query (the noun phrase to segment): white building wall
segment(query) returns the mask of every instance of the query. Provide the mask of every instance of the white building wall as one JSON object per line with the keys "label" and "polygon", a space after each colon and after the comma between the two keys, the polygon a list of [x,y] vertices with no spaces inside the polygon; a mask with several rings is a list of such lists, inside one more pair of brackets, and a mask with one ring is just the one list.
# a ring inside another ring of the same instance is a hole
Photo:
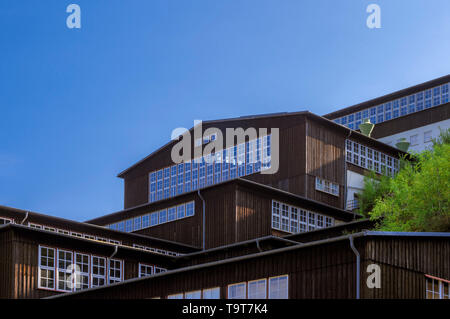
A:
{"label": "white building wall", "polygon": [[450,128],[450,119],[442,121],[403,132],[389,136],[384,137],[379,139],[380,141],[395,147],[395,144],[402,138],[406,138],[407,141],[411,143],[408,152],[420,152],[432,146],[431,138],[438,138],[440,133],[440,129],[445,130]]}
{"label": "white building wall", "polygon": [[364,176],[355,172],[348,170],[347,171],[347,192],[346,205],[346,209],[350,208],[348,204],[352,202],[355,198],[355,194],[358,193],[362,192],[362,191],[364,187]]}

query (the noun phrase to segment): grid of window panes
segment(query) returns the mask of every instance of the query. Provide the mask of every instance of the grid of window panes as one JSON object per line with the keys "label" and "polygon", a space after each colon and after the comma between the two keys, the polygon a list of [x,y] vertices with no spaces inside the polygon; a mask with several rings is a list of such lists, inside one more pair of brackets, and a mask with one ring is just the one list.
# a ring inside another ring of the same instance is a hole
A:
{"label": "grid of window panes", "polygon": [[[123,261],[109,258],[85,254],[61,249],[39,246],[39,261],[38,284],[39,289],[40,288],[68,292],[78,290],[86,289],[90,287],[102,286],[108,283],[120,282],[123,277]],[[74,276],[75,272],[77,272],[77,276]]]}
{"label": "grid of window panes", "polygon": [[152,227],[179,219],[194,216],[195,212],[195,202],[191,201],[186,203],[149,213],[129,219],[111,224],[107,226],[109,229],[130,232],[136,231],[147,228]]}
{"label": "grid of window panes", "polygon": [[375,172],[389,176],[393,176],[399,169],[399,160],[395,158],[358,143],[350,140],[346,140],[346,161],[353,164]]}
{"label": "grid of window panes", "polygon": [[144,246],[143,245],[133,244],[133,247],[136,248],[161,254],[172,256],[178,256],[182,255],[182,254],[174,252],[156,248]]}
{"label": "grid of window panes", "polygon": [[335,183],[316,177],[316,190],[317,190],[331,194],[337,196],[339,196],[339,185],[336,183]]}
{"label": "grid of window panes", "polygon": [[288,282],[289,278],[288,275],[276,276],[278,277],[263,278],[256,280],[228,285],[227,294],[227,299],[288,299],[289,294],[288,287]]}
{"label": "grid of window panes", "polygon": [[378,105],[335,119],[334,122],[355,130],[359,129],[359,125],[366,119],[370,119],[371,123],[376,124],[413,113],[449,102],[449,90],[450,82],[442,85],[391,101]]}
{"label": "grid of window panes", "polygon": [[203,157],[194,159],[189,162],[178,164],[155,171],[149,173],[149,202],[152,202],[172,197],[187,192],[239,177],[259,172],[271,168],[271,136],[270,134],[254,140],[239,144],[215,153],[207,155]]}
{"label": "grid of window panes", "polygon": [[291,233],[305,232],[332,226],[334,225],[334,218],[313,212],[297,207],[273,200],[272,201],[272,228],[286,232]]}
{"label": "grid of window panes", "polygon": [[426,299],[450,299],[449,291],[450,283],[447,281],[441,280],[434,278],[430,278],[426,277]]}

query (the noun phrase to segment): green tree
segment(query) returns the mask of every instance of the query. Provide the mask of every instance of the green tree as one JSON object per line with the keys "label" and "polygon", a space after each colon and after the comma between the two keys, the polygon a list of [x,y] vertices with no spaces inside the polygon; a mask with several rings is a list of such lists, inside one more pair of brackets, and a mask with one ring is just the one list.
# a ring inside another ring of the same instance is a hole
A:
{"label": "green tree", "polygon": [[360,213],[378,221],[378,229],[388,231],[450,231],[450,155],[449,130],[441,133],[440,138],[436,139],[432,149],[414,155],[414,161],[402,161],[401,169],[393,179],[387,179],[383,177],[371,176],[366,177],[364,190],[360,197],[361,208]]}

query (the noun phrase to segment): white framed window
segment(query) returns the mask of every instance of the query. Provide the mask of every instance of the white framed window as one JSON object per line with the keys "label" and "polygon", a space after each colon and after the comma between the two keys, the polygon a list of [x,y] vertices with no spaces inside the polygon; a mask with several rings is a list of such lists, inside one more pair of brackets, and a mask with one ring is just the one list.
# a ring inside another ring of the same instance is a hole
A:
{"label": "white framed window", "polygon": [[309,211],[290,205],[273,200],[272,201],[272,228],[292,233],[302,232],[314,230],[318,228],[329,227],[334,226],[334,219],[331,217]]}
{"label": "white framed window", "polygon": [[[353,164],[364,168],[370,170],[374,170],[375,172],[389,176],[393,176],[398,170],[398,167],[394,166],[389,167],[389,164],[386,168],[386,162],[398,161],[398,160],[383,153],[372,149],[366,146],[364,146],[350,140],[346,140],[346,161]],[[327,189],[332,191],[330,192],[339,197],[339,184],[333,185],[332,183]],[[325,189],[325,185],[321,186],[316,180],[316,189],[322,187]]]}
{"label": "white framed window", "polygon": [[184,297],[183,293],[178,293],[176,294],[172,294],[167,296],[167,299],[184,299]]}
{"label": "white framed window", "polygon": [[195,212],[195,204],[193,200],[192,202],[190,202],[186,203],[186,217],[194,216]]}
{"label": "white framed window", "polygon": [[150,265],[139,263],[139,277],[144,277],[149,276],[154,274],[154,266],[152,265]]}
{"label": "white framed window", "polygon": [[13,223],[13,220],[9,218],[4,217],[0,217],[0,225],[9,224],[9,223]]}
{"label": "white framed window", "polygon": [[75,254],[75,263],[77,267],[78,272],[79,272],[77,277],[75,277],[77,280],[74,286],[75,290],[80,290],[89,288],[89,284],[90,260],[90,256],[86,254],[76,253]]}
{"label": "white framed window", "polygon": [[39,263],[38,284],[38,288],[49,289],[55,289],[55,250],[56,249],[42,246],[39,246]]}
{"label": "white framed window", "polygon": [[47,226],[43,226],[43,229],[47,231],[56,232],[56,228],[51,227]]}
{"label": "white framed window", "polygon": [[272,228],[276,229],[280,229],[280,203],[276,201],[272,201]]}
{"label": "white framed window", "polygon": [[[324,192],[339,197],[339,185],[335,183],[316,177],[316,190]],[[365,164],[365,157],[361,157],[361,159]]]}
{"label": "white framed window", "polygon": [[228,299],[246,299],[246,282],[242,282],[244,283],[239,283],[228,285]]}
{"label": "white framed window", "polygon": [[426,275],[426,299],[450,299],[449,288],[450,290],[450,281]]}
{"label": "white framed window", "polygon": [[214,287],[216,288],[203,289],[203,293],[202,298],[205,299],[220,299],[220,287]]}
{"label": "white framed window", "polygon": [[97,287],[102,286],[106,284],[106,259],[102,257],[94,256],[92,256],[91,259],[92,268],[91,275],[91,287]]}
{"label": "white framed window", "polygon": [[198,291],[194,291],[186,292],[184,296],[185,299],[201,299],[201,295],[202,291],[200,290],[196,290]]}
{"label": "white framed window", "polygon": [[248,299],[266,299],[267,297],[267,280],[265,279],[258,279],[260,280],[249,281],[248,284]]}
{"label": "white framed window", "polygon": [[167,269],[160,267],[155,266],[154,268],[155,274],[165,272],[167,271]]}
{"label": "white framed window", "polygon": [[42,229],[42,226],[37,224],[32,223],[28,223],[28,227],[36,229]]}
{"label": "white framed window", "polygon": [[273,277],[269,278],[269,299],[288,299],[288,275],[285,275],[281,276]]}
{"label": "white framed window", "polygon": [[112,259],[108,259],[109,263],[109,267],[108,283],[110,284],[120,282],[122,281],[122,269],[123,265],[121,260]]}
{"label": "white framed window", "polygon": [[59,249],[57,251],[57,291],[72,291],[73,285],[72,279],[73,279],[72,273],[73,269],[71,265],[73,264],[73,252]]}
{"label": "white framed window", "polygon": [[168,210],[168,220],[169,222],[172,221],[176,220],[177,214],[177,209],[175,205],[174,207],[170,207]]}

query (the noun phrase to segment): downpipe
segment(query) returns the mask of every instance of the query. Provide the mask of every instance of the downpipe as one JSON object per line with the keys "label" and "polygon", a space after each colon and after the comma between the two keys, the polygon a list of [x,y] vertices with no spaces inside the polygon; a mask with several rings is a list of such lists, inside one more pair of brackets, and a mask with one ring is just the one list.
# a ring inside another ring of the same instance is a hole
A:
{"label": "downpipe", "polygon": [[352,235],[350,235],[349,238],[350,242],[350,246],[352,250],[356,256],[356,299],[360,299],[360,255],[358,251],[354,245],[354,239]]}

